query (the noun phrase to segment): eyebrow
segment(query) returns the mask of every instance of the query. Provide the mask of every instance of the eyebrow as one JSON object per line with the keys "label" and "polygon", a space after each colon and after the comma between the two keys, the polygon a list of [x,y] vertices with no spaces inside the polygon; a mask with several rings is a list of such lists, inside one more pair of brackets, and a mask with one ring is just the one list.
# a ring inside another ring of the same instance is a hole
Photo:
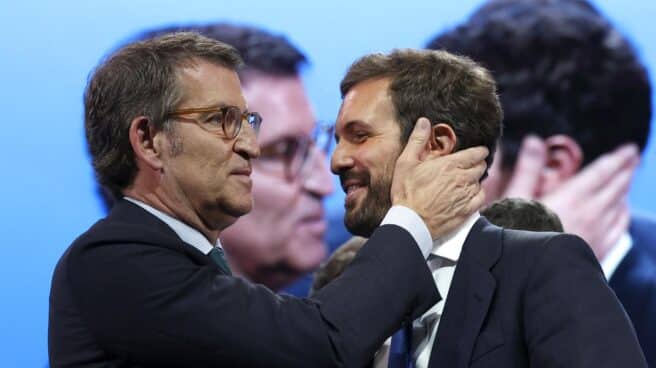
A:
{"label": "eyebrow", "polygon": [[[205,114],[214,112],[216,112],[212,110],[217,110],[226,107],[236,107],[241,110],[240,106],[225,103],[221,101],[221,103],[209,106],[199,107],[192,107],[176,109],[173,113],[176,115],[191,113],[201,113]],[[250,112],[246,105],[246,109],[242,110],[243,113],[247,113]]]}
{"label": "eyebrow", "polygon": [[369,124],[361,120],[355,119],[357,120],[351,120],[344,124],[344,126],[343,130],[351,130],[357,128],[364,128],[369,129],[372,127],[371,124]]}

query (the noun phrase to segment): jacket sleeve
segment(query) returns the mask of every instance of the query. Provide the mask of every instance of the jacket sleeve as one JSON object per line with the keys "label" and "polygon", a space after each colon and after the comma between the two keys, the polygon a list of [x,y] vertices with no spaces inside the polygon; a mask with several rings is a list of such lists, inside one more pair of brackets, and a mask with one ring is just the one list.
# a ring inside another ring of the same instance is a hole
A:
{"label": "jacket sleeve", "polygon": [[542,252],[533,266],[525,294],[525,308],[523,314],[527,346],[529,351],[531,367],[574,367],[587,368],[620,367],[647,367],[632,326],[624,310],[615,296],[608,286],[600,267],[591,250],[583,240],[572,235],[562,234],[552,238]]}
{"label": "jacket sleeve", "polygon": [[98,244],[84,247],[71,254],[67,275],[82,316],[103,349],[138,365],[207,367],[211,366],[272,367],[360,367],[370,360],[378,346],[406,317],[420,315],[438,299],[430,273],[416,244],[406,231],[396,226],[385,226],[378,229],[343,276],[330,285],[314,299],[302,299],[276,294],[262,286],[252,284],[241,279],[218,274],[213,267],[198,265],[174,250],[150,244]]}

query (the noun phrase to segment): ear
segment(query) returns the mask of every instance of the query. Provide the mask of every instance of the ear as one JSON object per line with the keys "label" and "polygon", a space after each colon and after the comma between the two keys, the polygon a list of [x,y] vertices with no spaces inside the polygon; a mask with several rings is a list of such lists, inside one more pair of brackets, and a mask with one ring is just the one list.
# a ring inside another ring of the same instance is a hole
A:
{"label": "ear", "polygon": [[153,170],[158,171],[162,169],[162,162],[160,158],[160,150],[156,142],[158,131],[150,124],[149,117],[141,116],[131,120],[129,131],[129,140],[136,158],[137,164],[139,167],[145,166]]}
{"label": "ear", "polygon": [[451,126],[443,123],[440,123],[433,126],[431,131],[430,144],[431,153],[440,156],[447,155],[454,152],[457,143],[457,139],[454,131]]}
{"label": "ear", "polygon": [[581,148],[575,140],[569,136],[565,135],[555,135],[547,138],[544,142],[546,147],[547,155],[545,166],[542,171],[540,180],[541,184],[539,189],[540,195],[548,193],[556,189],[559,185],[573,176],[578,172],[582,165],[583,161],[583,153]]}

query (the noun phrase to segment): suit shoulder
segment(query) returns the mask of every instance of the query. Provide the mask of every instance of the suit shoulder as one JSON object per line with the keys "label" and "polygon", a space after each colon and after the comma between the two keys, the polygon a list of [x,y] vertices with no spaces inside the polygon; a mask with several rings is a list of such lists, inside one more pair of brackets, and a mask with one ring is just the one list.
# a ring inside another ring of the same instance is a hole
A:
{"label": "suit shoulder", "polygon": [[541,252],[546,250],[550,247],[559,247],[568,244],[577,244],[579,246],[587,246],[587,243],[577,235],[567,233],[549,232],[538,232],[519,230],[502,228],[504,244],[512,248],[520,248],[530,249],[530,251],[536,251]]}
{"label": "suit shoulder", "polygon": [[567,259],[573,262],[577,260],[593,261],[597,264],[596,259],[591,249],[584,240],[577,236],[572,234],[551,232],[537,232],[507,229],[503,229],[503,256],[507,258],[519,258],[529,263],[535,263],[540,259],[552,259],[556,261],[560,259]]}

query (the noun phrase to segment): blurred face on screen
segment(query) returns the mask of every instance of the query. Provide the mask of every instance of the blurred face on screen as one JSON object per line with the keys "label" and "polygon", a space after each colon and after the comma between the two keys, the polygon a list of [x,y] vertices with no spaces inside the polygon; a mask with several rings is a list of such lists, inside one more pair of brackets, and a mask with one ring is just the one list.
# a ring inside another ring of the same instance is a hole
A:
{"label": "blurred face on screen", "polygon": [[287,285],[300,276],[315,269],[325,257],[326,249],[323,238],[326,227],[321,199],[333,191],[333,187],[325,153],[310,142],[315,126],[315,117],[299,76],[275,76],[258,73],[247,77],[244,81],[243,91],[250,108],[261,113],[264,121],[258,139],[261,150],[260,158],[254,161],[252,178],[254,204],[252,212],[241,218],[232,226],[224,231],[221,238],[230,257],[230,261],[243,275],[256,282],[262,283],[273,289],[279,289]]}
{"label": "blurred face on screen", "polygon": [[337,119],[335,131],[338,142],[331,161],[332,171],[340,177],[341,184],[346,194],[345,203],[345,224],[351,233],[368,238],[380,223],[391,205],[390,190],[395,163],[403,148],[400,141],[401,129],[395,118],[395,109],[388,91],[389,79],[373,79],[358,83],[345,95]]}

